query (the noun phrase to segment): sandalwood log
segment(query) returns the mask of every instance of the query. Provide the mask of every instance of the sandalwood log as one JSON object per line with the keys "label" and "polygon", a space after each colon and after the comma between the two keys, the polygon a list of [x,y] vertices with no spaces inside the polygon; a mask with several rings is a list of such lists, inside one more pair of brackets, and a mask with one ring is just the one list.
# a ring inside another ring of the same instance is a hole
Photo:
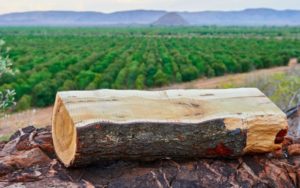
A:
{"label": "sandalwood log", "polygon": [[207,90],[177,90],[155,91],[113,90],[79,91],[57,92],[52,121],[52,134],[55,150],[58,157],[65,166],[78,166],[88,164],[98,160],[153,160],[163,158],[225,157],[240,156],[247,153],[255,153],[270,152],[281,148],[281,143],[287,131],[287,122],[285,114],[261,92],[254,88],[241,88],[239,89]]}

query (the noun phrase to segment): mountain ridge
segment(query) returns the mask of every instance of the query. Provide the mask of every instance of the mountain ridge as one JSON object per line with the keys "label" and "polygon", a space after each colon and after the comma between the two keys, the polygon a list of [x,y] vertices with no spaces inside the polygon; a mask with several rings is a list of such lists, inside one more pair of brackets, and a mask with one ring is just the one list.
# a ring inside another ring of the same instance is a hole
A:
{"label": "mountain ridge", "polygon": [[177,13],[173,12],[169,12],[171,13],[167,13],[161,17],[156,21],[153,23],[152,24],[152,25],[161,26],[185,26],[189,25],[189,23]]}
{"label": "mountain ridge", "polygon": [[[251,8],[251,9],[228,11],[199,11],[195,12],[185,11],[170,12],[162,10],[143,10],[143,9],[124,11],[120,11],[108,13],[92,11],[67,11],[69,10],[61,11],[56,10],[42,11],[34,11],[10,13],[0,15],[0,26],[38,26],[40,25],[45,26],[49,25],[78,26],[89,26],[122,25],[150,25],[169,13],[176,13],[192,26],[203,25],[213,25],[228,26],[228,25],[237,26],[300,26],[300,10],[278,10],[266,8]],[[165,25],[173,25],[171,22]]]}

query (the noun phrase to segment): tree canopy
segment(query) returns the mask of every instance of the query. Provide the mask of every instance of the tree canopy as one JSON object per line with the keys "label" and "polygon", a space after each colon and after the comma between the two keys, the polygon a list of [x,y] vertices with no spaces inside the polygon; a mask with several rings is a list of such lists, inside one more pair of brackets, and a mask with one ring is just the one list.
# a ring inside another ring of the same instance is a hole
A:
{"label": "tree canopy", "polygon": [[[209,27],[174,27],[170,28],[150,27],[94,28],[41,28],[37,27],[17,28],[11,27],[0,29],[0,36],[13,48],[7,52],[6,45],[1,40],[0,91],[16,90],[16,100],[20,102],[19,110],[34,106],[41,107],[53,104],[54,97],[57,91],[64,90],[78,90],[108,88],[119,89],[146,89],[176,83],[190,81],[198,78],[218,76],[277,66],[286,65],[290,58],[300,58],[300,52],[299,27],[284,28],[274,27]],[[12,75],[11,61],[15,63],[13,68],[18,70],[18,74]]]}

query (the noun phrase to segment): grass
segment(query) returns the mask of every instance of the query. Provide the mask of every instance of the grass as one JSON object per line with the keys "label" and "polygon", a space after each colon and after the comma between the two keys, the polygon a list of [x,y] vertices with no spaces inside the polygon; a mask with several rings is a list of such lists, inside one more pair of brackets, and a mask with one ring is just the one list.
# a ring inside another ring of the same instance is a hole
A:
{"label": "grass", "polygon": [[9,141],[10,135],[2,135],[4,136],[0,136],[0,142],[5,142]]}
{"label": "grass", "polygon": [[249,77],[245,82],[241,84],[237,84],[229,82],[222,85],[221,88],[225,88],[248,87],[255,87],[259,89],[266,95],[279,107],[283,110],[287,110],[290,108],[295,106],[300,103],[300,68],[298,67],[284,73],[277,73],[273,75],[266,75],[254,77]]}

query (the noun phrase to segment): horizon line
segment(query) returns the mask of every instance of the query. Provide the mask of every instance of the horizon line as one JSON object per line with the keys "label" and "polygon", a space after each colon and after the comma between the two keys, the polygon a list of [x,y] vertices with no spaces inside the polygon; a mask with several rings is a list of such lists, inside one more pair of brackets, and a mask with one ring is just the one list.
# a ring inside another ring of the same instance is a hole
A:
{"label": "horizon line", "polygon": [[209,12],[240,12],[248,10],[257,10],[261,9],[277,11],[300,11],[300,9],[278,9],[272,8],[261,7],[257,8],[246,8],[242,9],[222,10],[201,10],[197,11],[179,10],[172,10],[152,9],[134,9],[122,10],[106,12],[89,10],[57,10],[53,9],[45,10],[37,10],[19,11],[3,13],[0,13],[0,17],[1,16],[9,14],[18,14],[36,12],[65,12],[88,13],[92,13],[111,14],[124,12],[143,11],[155,11],[159,12],[159,11],[163,12],[167,12],[167,13],[171,12],[182,13],[190,13]]}

